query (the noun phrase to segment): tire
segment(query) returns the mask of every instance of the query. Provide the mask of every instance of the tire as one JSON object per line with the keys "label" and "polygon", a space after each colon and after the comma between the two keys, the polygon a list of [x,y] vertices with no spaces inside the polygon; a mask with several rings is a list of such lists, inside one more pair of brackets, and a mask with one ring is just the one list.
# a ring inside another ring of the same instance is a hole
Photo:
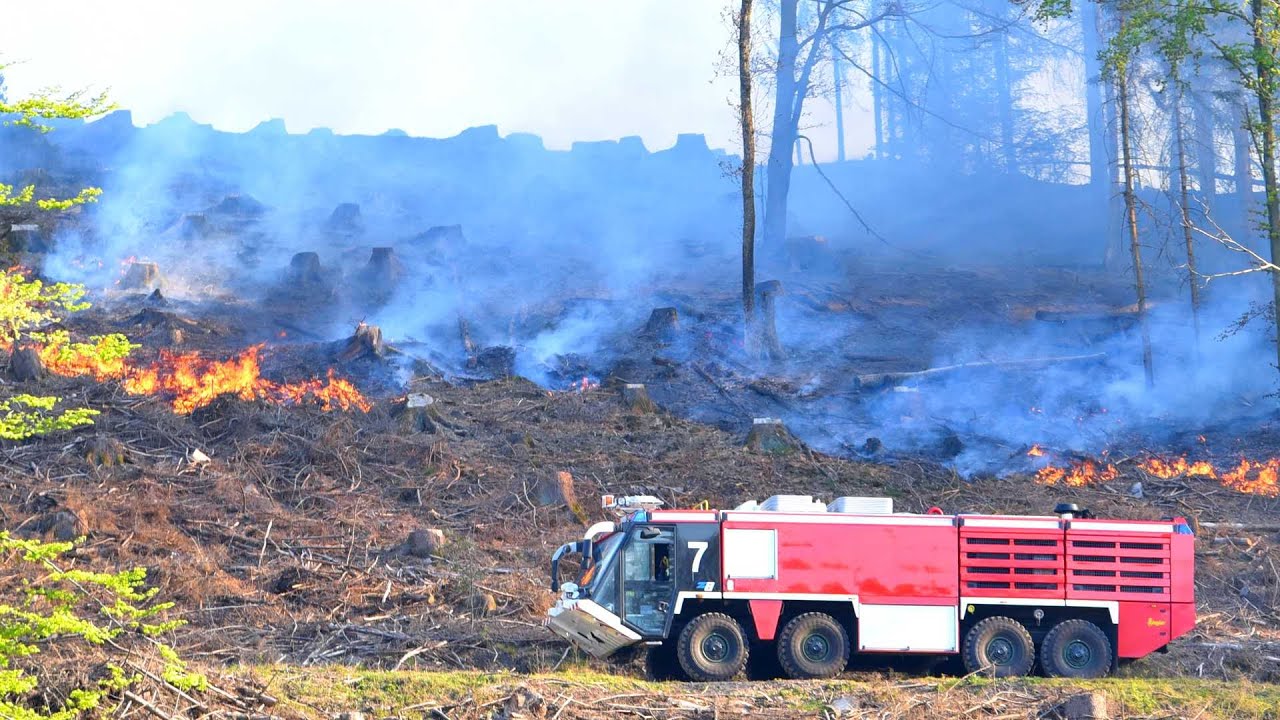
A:
{"label": "tire", "polygon": [[720,613],[707,613],[696,617],[687,624],[680,634],[676,650],[679,665],[691,680],[709,682],[728,680],[741,673],[747,662],[749,654],[746,635],[739,623],[730,616]]}
{"label": "tire", "polygon": [[1041,667],[1047,676],[1085,679],[1105,677],[1110,671],[1114,660],[1112,646],[1107,634],[1094,623],[1079,619],[1065,620],[1053,627],[1045,637],[1041,645],[1040,656]]}
{"label": "tire", "polygon": [[848,662],[851,648],[847,633],[841,624],[830,615],[816,612],[799,615],[789,621],[778,636],[777,645],[777,654],[780,665],[787,676],[794,679],[819,679],[833,677],[843,671]]}
{"label": "tire", "polygon": [[644,660],[645,675],[648,680],[661,682],[672,681],[684,681],[688,679],[678,661],[674,647],[668,644],[657,646],[648,647]]}
{"label": "tire", "polygon": [[1027,629],[1018,621],[1002,616],[995,616],[983,620],[974,625],[965,636],[963,647],[964,666],[967,673],[983,673],[991,677],[1015,677],[1029,674],[1036,660],[1034,643]]}

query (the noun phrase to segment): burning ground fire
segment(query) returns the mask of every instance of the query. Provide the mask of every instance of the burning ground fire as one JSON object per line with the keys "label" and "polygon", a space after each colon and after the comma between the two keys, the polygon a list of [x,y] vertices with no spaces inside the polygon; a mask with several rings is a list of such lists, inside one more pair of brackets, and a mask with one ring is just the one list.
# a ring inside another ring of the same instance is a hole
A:
{"label": "burning ground fire", "polygon": [[[1242,459],[1231,469],[1221,469],[1204,460],[1189,460],[1185,457],[1171,459],[1149,457],[1136,462],[1136,467],[1146,475],[1161,479],[1192,477],[1219,481],[1224,487],[1244,493],[1273,497],[1280,496],[1280,458],[1257,461]],[[1082,487],[1116,479],[1121,473],[1114,463],[1086,459],[1070,461],[1066,466],[1049,465],[1036,472],[1037,481],[1048,485],[1063,484],[1074,487]],[[1043,457],[1047,453],[1036,444],[1026,454],[1031,457]]]}
{"label": "burning ground fire", "polygon": [[209,404],[222,395],[233,395],[243,400],[263,400],[275,403],[298,403],[313,399],[326,411],[355,408],[367,412],[372,406],[350,381],[336,377],[332,368],[324,379],[315,378],[301,382],[281,383],[261,377],[259,358],[263,345],[256,345],[227,360],[213,360],[196,353],[177,353],[161,352],[158,360],[144,367],[133,366],[124,358],[103,359],[65,351],[65,347],[48,343],[37,351],[50,372],[67,377],[91,376],[99,380],[120,380],[125,391],[134,395],[164,395],[170,398],[175,413],[186,414]]}

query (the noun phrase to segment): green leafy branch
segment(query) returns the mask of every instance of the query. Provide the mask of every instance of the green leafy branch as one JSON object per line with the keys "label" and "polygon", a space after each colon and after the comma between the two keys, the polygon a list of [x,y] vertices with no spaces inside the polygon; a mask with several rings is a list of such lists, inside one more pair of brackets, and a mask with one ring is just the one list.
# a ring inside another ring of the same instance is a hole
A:
{"label": "green leafy branch", "polygon": [[113,573],[61,568],[56,562],[75,547],[75,543],[51,543],[11,537],[7,532],[0,532],[0,569],[6,581],[0,587],[0,717],[22,720],[72,720],[100,707],[104,699],[140,681],[140,675],[127,676],[116,664],[109,665],[110,675],[92,688],[71,689],[57,708],[37,708],[27,701],[39,688],[41,663],[33,658],[46,646],[78,641],[118,654],[137,654],[119,643],[126,637],[142,638],[155,651],[164,667],[161,678],[186,692],[208,688],[205,676],[191,671],[171,647],[156,638],[182,625],[182,621],[163,618],[174,604],[152,602],[159,590],[145,587],[146,571],[140,567]]}

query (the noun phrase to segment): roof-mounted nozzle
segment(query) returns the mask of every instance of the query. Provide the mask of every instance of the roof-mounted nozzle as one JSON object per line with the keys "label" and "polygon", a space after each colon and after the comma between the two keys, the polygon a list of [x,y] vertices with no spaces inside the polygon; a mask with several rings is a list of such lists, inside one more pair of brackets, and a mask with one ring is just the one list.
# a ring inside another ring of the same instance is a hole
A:
{"label": "roof-mounted nozzle", "polygon": [[1074,503],[1058,503],[1054,509],[1054,514],[1059,516],[1060,518],[1068,520],[1074,518],[1087,519],[1092,517],[1092,513],[1086,508],[1082,508],[1078,505]]}
{"label": "roof-mounted nozzle", "polygon": [[639,510],[653,510],[661,507],[664,503],[661,499],[648,495],[623,496],[606,495],[602,497],[602,509],[611,510],[620,517]]}

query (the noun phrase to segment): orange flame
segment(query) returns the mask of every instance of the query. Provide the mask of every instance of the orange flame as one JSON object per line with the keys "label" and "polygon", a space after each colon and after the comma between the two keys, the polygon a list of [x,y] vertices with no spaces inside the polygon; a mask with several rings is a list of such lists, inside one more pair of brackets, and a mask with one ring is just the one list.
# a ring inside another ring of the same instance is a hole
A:
{"label": "orange flame", "polygon": [[583,376],[581,380],[570,383],[569,390],[581,393],[589,390],[598,388],[600,387],[600,383],[591,379],[587,376]]}
{"label": "orange flame", "polygon": [[[1180,477],[1193,477],[1216,480],[1225,487],[1243,493],[1275,497],[1280,496],[1280,457],[1257,461],[1242,459],[1235,467],[1228,470],[1220,470],[1207,460],[1191,461],[1184,457],[1173,459],[1150,457],[1136,462],[1136,467],[1147,475],[1162,479],[1170,479]],[[1069,468],[1050,466],[1037,471],[1036,480],[1049,486],[1059,483],[1077,487],[1108,481],[1120,476],[1114,465],[1107,464],[1104,468],[1091,460],[1073,462]]]}
{"label": "orange flame", "polygon": [[1114,465],[1108,464],[1101,466],[1092,460],[1074,461],[1066,468],[1051,466],[1039,470],[1036,475],[1037,481],[1047,485],[1054,485],[1060,483],[1073,487],[1080,487],[1111,480],[1118,476],[1119,472]]}
{"label": "orange flame", "polygon": [[89,376],[99,380],[119,379],[126,392],[135,395],[167,395],[175,412],[185,415],[209,404],[219,396],[229,394],[244,400],[260,399],[274,403],[300,403],[310,400],[318,401],[324,411],[358,409],[367,413],[373,406],[349,380],[336,377],[334,370],[330,369],[325,379],[315,378],[295,383],[279,383],[261,377],[259,355],[264,345],[256,345],[227,360],[212,360],[194,352],[179,354],[163,352],[155,363],[145,367],[134,367],[123,358],[105,361],[88,355],[64,352],[62,347],[50,344],[37,350],[50,372],[67,377]]}
{"label": "orange flame", "polygon": [[1033,457],[1040,457],[1045,455],[1045,451],[1037,444],[1035,444],[1027,451],[1026,455]]}

